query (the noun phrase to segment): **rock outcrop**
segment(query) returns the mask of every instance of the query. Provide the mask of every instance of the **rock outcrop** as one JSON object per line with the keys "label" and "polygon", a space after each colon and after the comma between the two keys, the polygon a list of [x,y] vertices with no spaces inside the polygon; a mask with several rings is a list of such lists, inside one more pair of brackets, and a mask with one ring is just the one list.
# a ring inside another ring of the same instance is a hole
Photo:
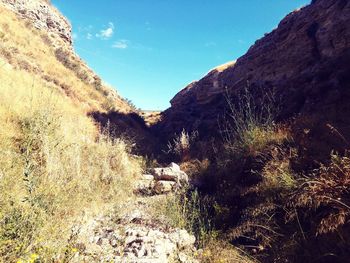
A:
{"label": "rock outcrop", "polygon": [[50,32],[58,36],[71,46],[72,43],[72,29],[71,25],[67,19],[54,7],[46,0],[0,0],[3,5],[16,13],[32,22],[36,28]]}
{"label": "rock outcrop", "polygon": [[280,113],[280,118],[285,118],[301,113],[325,110],[347,104],[350,94],[350,0],[314,0],[311,4],[293,12],[285,17],[280,23],[277,28],[256,42],[247,53],[235,62],[213,70],[201,80],[191,83],[174,97],[171,101],[171,107],[163,113],[163,120],[158,126],[161,132],[166,132],[170,136],[184,128],[188,130],[198,130],[201,135],[216,135],[218,128],[217,121],[219,115],[223,113],[226,105],[225,96],[226,89],[233,97],[241,90],[248,86],[253,89],[274,89],[278,97],[282,98],[283,106]]}
{"label": "rock outcrop", "polygon": [[182,187],[187,186],[189,182],[189,179],[187,174],[181,170],[179,166],[175,163],[171,163],[171,164],[164,168],[154,168],[151,170],[151,174],[144,174],[141,179],[136,182],[135,187],[135,193],[146,194],[150,195],[155,194],[165,194],[176,191]]}

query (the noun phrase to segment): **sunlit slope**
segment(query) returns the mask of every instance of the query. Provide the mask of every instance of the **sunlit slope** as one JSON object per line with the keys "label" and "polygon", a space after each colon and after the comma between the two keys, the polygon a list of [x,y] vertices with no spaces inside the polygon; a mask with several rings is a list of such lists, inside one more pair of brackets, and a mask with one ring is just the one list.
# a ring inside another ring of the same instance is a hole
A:
{"label": "sunlit slope", "polygon": [[78,107],[82,109],[86,112],[97,111],[102,111],[114,109],[124,112],[128,112],[131,108],[116,93],[116,92],[102,83],[100,78],[96,75],[75,55],[70,46],[58,37],[52,34],[49,35],[45,32],[33,28],[30,22],[19,18],[12,12],[0,6],[0,57],[2,65],[10,64],[15,71],[23,70],[30,73],[31,76],[43,85],[59,92],[64,96],[68,98]]}

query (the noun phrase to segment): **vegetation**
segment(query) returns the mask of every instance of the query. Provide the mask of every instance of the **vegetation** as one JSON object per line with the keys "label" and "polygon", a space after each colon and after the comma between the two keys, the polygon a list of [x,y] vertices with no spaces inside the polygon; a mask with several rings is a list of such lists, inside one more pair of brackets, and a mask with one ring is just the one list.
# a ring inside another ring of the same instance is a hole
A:
{"label": "vegetation", "polygon": [[185,161],[190,159],[190,150],[195,141],[198,136],[198,131],[193,131],[190,135],[184,128],[181,133],[179,135],[175,135],[175,137],[172,142],[168,142],[166,154],[172,154],[178,157],[180,157],[181,161]]}
{"label": "vegetation", "polygon": [[140,171],[140,164],[130,156],[128,144],[118,139],[112,139],[106,134],[97,135],[93,122],[77,110],[67,101],[58,94],[52,92],[46,88],[33,86],[31,90],[17,82],[16,97],[9,100],[11,86],[2,83],[0,90],[2,100],[1,105],[1,121],[7,129],[2,130],[0,150],[2,156],[1,161],[0,204],[1,208],[0,219],[0,257],[7,262],[12,262],[18,259],[25,259],[33,253],[39,255],[43,260],[57,257],[62,258],[69,244],[70,232],[73,226],[79,223],[83,214],[91,214],[100,213],[109,207],[125,200],[131,193],[131,183],[133,179]]}
{"label": "vegetation", "polygon": [[[272,94],[264,95],[263,91],[249,86],[235,97],[228,97],[228,110],[221,123],[222,141],[211,141],[203,147],[202,142],[198,140],[190,144],[183,144],[180,136],[173,141],[185,146],[191,157],[180,165],[195,181],[200,181],[198,192],[199,202],[209,208],[202,214],[203,209],[189,207],[192,214],[197,209],[200,219],[195,220],[207,234],[198,237],[203,248],[202,262],[241,262],[235,255],[243,255],[243,260],[254,260],[252,256],[263,262],[279,262],[283,259],[289,262],[309,262],[322,253],[321,259],[344,263],[349,255],[346,248],[350,243],[348,232],[349,202],[348,189],[349,159],[347,150],[341,154],[331,153],[329,158],[324,158],[322,163],[316,163],[308,150],[308,141],[297,132],[301,129],[307,135],[309,131],[304,122],[297,118],[283,123],[278,123],[278,106]],[[176,222],[183,222],[176,218],[191,218],[191,215],[184,216],[185,208],[177,209],[178,205],[172,201],[166,213]],[[348,146],[346,137],[326,122],[325,127],[331,127],[330,134],[337,136],[344,146]],[[213,156],[199,151],[212,146]],[[178,204],[187,204],[179,196]],[[208,158],[193,159],[194,156],[203,156]],[[312,147],[318,146],[313,142]],[[209,257],[212,252],[215,256]],[[205,223],[201,218],[206,218]]]}
{"label": "vegetation", "polygon": [[[15,69],[20,69],[30,73],[36,79],[44,79],[51,88],[63,93],[71,99],[75,104],[87,112],[102,111],[107,111],[117,106],[128,111],[128,106],[117,96],[113,93],[112,89],[103,84],[95,74],[77,57],[67,47],[63,40],[51,36],[34,28],[32,24],[17,18],[14,13],[0,6],[0,37],[1,41],[0,46],[0,66],[9,64]],[[56,49],[57,45],[62,48]]]}
{"label": "vegetation", "polygon": [[[0,139],[0,262],[68,262],[80,249],[75,239],[82,222],[128,199],[131,194],[133,179],[141,172],[142,160],[131,154],[131,143],[116,136],[122,134],[131,134],[124,126],[142,127],[143,122],[135,112],[139,111],[130,100],[118,98],[86,65],[66,47],[54,48],[55,39],[32,28],[29,24],[19,20],[8,10],[0,8],[0,122],[2,126]],[[234,95],[227,93],[227,111],[220,123],[221,138],[214,138],[205,142],[200,141],[198,132],[181,131],[167,146],[167,156],[181,161],[181,168],[195,181],[197,189],[187,188],[167,197],[165,202],[155,202],[151,212],[154,217],[163,218],[170,227],[184,228],[195,235],[198,248],[197,258],[203,262],[309,262],[316,259],[331,262],[347,262],[349,257],[350,177],[350,159],[348,151],[329,151],[330,145],[323,149],[320,142],[312,142],[313,152],[326,151],[329,157],[316,159],[308,147],[311,140],[306,136],[310,131],[303,121],[311,116],[278,122],[279,103],[275,93],[260,87],[248,86]],[[329,129],[331,137],[339,137],[344,149],[349,147],[347,137],[327,122],[324,129]],[[131,118],[115,110],[119,105],[127,112],[134,111]],[[141,129],[137,136],[152,139],[151,135]],[[89,116],[94,116],[106,130],[101,129]],[[152,157],[146,165],[159,165]],[[114,122],[111,129],[110,120]]]}
{"label": "vegetation", "polygon": [[[130,154],[130,143],[117,138],[112,138],[105,131],[100,133],[92,119],[87,116],[87,111],[102,109],[105,98],[98,91],[79,80],[69,69],[58,63],[52,50],[44,44],[38,32],[29,30],[9,12],[1,8],[0,29],[5,35],[1,44],[0,65],[1,82],[0,87],[0,122],[2,127],[0,136],[0,262],[66,262],[80,250],[75,242],[76,230],[86,220],[129,198],[132,190],[131,184],[135,176],[141,172],[140,162]],[[27,67],[20,66],[20,59],[29,62]],[[15,50],[10,56],[5,52],[8,48]]]}
{"label": "vegetation", "polygon": [[198,191],[191,189],[185,189],[175,193],[177,194],[167,196],[166,202],[159,201],[154,203],[151,212],[155,218],[163,218],[171,227],[185,229],[196,237],[196,246],[201,249],[193,255],[202,262],[220,262],[227,263],[232,262],[251,263],[256,262],[256,260],[228,243],[227,241],[219,238],[222,234],[215,230],[211,217],[212,210],[215,209],[214,201],[207,197],[200,196]]}

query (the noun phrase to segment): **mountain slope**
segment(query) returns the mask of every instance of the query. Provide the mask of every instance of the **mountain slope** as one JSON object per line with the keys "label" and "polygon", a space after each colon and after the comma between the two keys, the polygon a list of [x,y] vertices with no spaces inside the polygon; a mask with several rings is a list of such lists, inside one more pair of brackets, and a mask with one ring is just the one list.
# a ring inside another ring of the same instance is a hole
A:
{"label": "mountain slope", "polygon": [[[48,85],[52,86],[58,91],[63,93],[86,111],[104,110],[108,110],[114,107],[123,112],[130,112],[131,109],[127,103],[123,101],[115,91],[102,83],[100,78],[75,54],[72,48],[68,33],[62,38],[60,33],[56,33],[62,31],[61,27],[66,28],[65,31],[70,32],[70,26],[64,17],[57,15],[58,11],[44,2],[40,1],[34,1],[19,5],[20,16],[18,17],[11,12],[12,8],[8,9],[1,6],[1,20],[2,26],[0,35],[2,40],[0,46],[1,58],[5,64],[9,64],[16,69],[20,69],[29,72],[38,79]],[[42,18],[40,15],[32,15],[28,18],[23,18],[22,13],[31,14],[35,11],[31,11],[32,5],[42,7],[44,14],[54,13],[53,17],[60,17],[54,24],[58,27],[55,29],[49,29],[42,25],[38,30],[36,25],[48,24],[52,21],[51,16]],[[4,6],[9,7],[8,1],[4,1]],[[63,26],[58,25],[59,22],[64,22]],[[37,22],[41,19],[46,19],[46,21]],[[27,6],[28,5],[29,11],[25,11]],[[15,2],[18,5],[21,1]]]}
{"label": "mountain slope", "polygon": [[[0,1],[0,145],[0,262],[67,262],[80,251],[75,239],[80,225],[97,214],[102,214],[115,205],[126,201],[132,194],[133,179],[141,173],[140,158],[131,155],[131,144],[119,138],[113,137],[99,127],[90,115],[94,113],[107,114],[110,110],[117,111],[123,116],[134,111],[113,89],[106,86],[74,53],[69,40],[51,28],[35,28],[37,16],[24,17],[3,6],[3,1]],[[45,1],[4,1],[17,4],[22,3],[21,7],[41,5],[46,14],[53,12],[55,18],[62,16]]]}
{"label": "mountain slope", "polygon": [[171,134],[181,131],[183,127],[188,130],[197,130],[204,136],[218,134],[217,117],[222,114],[227,106],[225,97],[226,92],[233,96],[247,87],[251,89],[274,90],[275,96],[281,98],[283,106],[279,114],[280,118],[290,117],[298,113],[311,113],[317,111],[326,111],[330,108],[348,112],[347,106],[350,70],[349,64],[350,52],[350,2],[345,0],[315,0],[309,5],[293,12],[284,18],[276,29],[259,40],[250,48],[248,52],[234,63],[222,69],[215,69],[199,81],[192,83],[177,94],[171,101],[171,107],[163,113],[163,121],[160,125],[160,130]]}

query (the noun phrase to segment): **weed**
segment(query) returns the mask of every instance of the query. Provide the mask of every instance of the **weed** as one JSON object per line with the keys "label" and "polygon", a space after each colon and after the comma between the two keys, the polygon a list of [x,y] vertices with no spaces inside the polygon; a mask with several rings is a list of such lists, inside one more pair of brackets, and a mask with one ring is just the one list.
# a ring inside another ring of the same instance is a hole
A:
{"label": "weed", "polygon": [[190,135],[184,128],[181,133],[179,135],[175,135],[175,137],[172,142],[168,142],[167,148],[168,148],[166,152],[167,154],[172,153],[180,157],[182,161],[188,161],[190,158],[190,150],[191,146],[195,141],[198,136],[198,131],[193,131]]}
{"label": "weed", "polygon": [[276,132],[277,128],[274,121],[278,111],[278,107],[274,97],[274,93],[265,91],[258,102],[252,94],[251,88],[248,86],[238,95],[239,99],[237,102],[227,94],[226,99],[228,106],[228,111],[220,125],[221,131],[225,146],[229,152],[242,152],[248,154],[253,154],[260,151],[274,138],[273,135],[277,134]]}

